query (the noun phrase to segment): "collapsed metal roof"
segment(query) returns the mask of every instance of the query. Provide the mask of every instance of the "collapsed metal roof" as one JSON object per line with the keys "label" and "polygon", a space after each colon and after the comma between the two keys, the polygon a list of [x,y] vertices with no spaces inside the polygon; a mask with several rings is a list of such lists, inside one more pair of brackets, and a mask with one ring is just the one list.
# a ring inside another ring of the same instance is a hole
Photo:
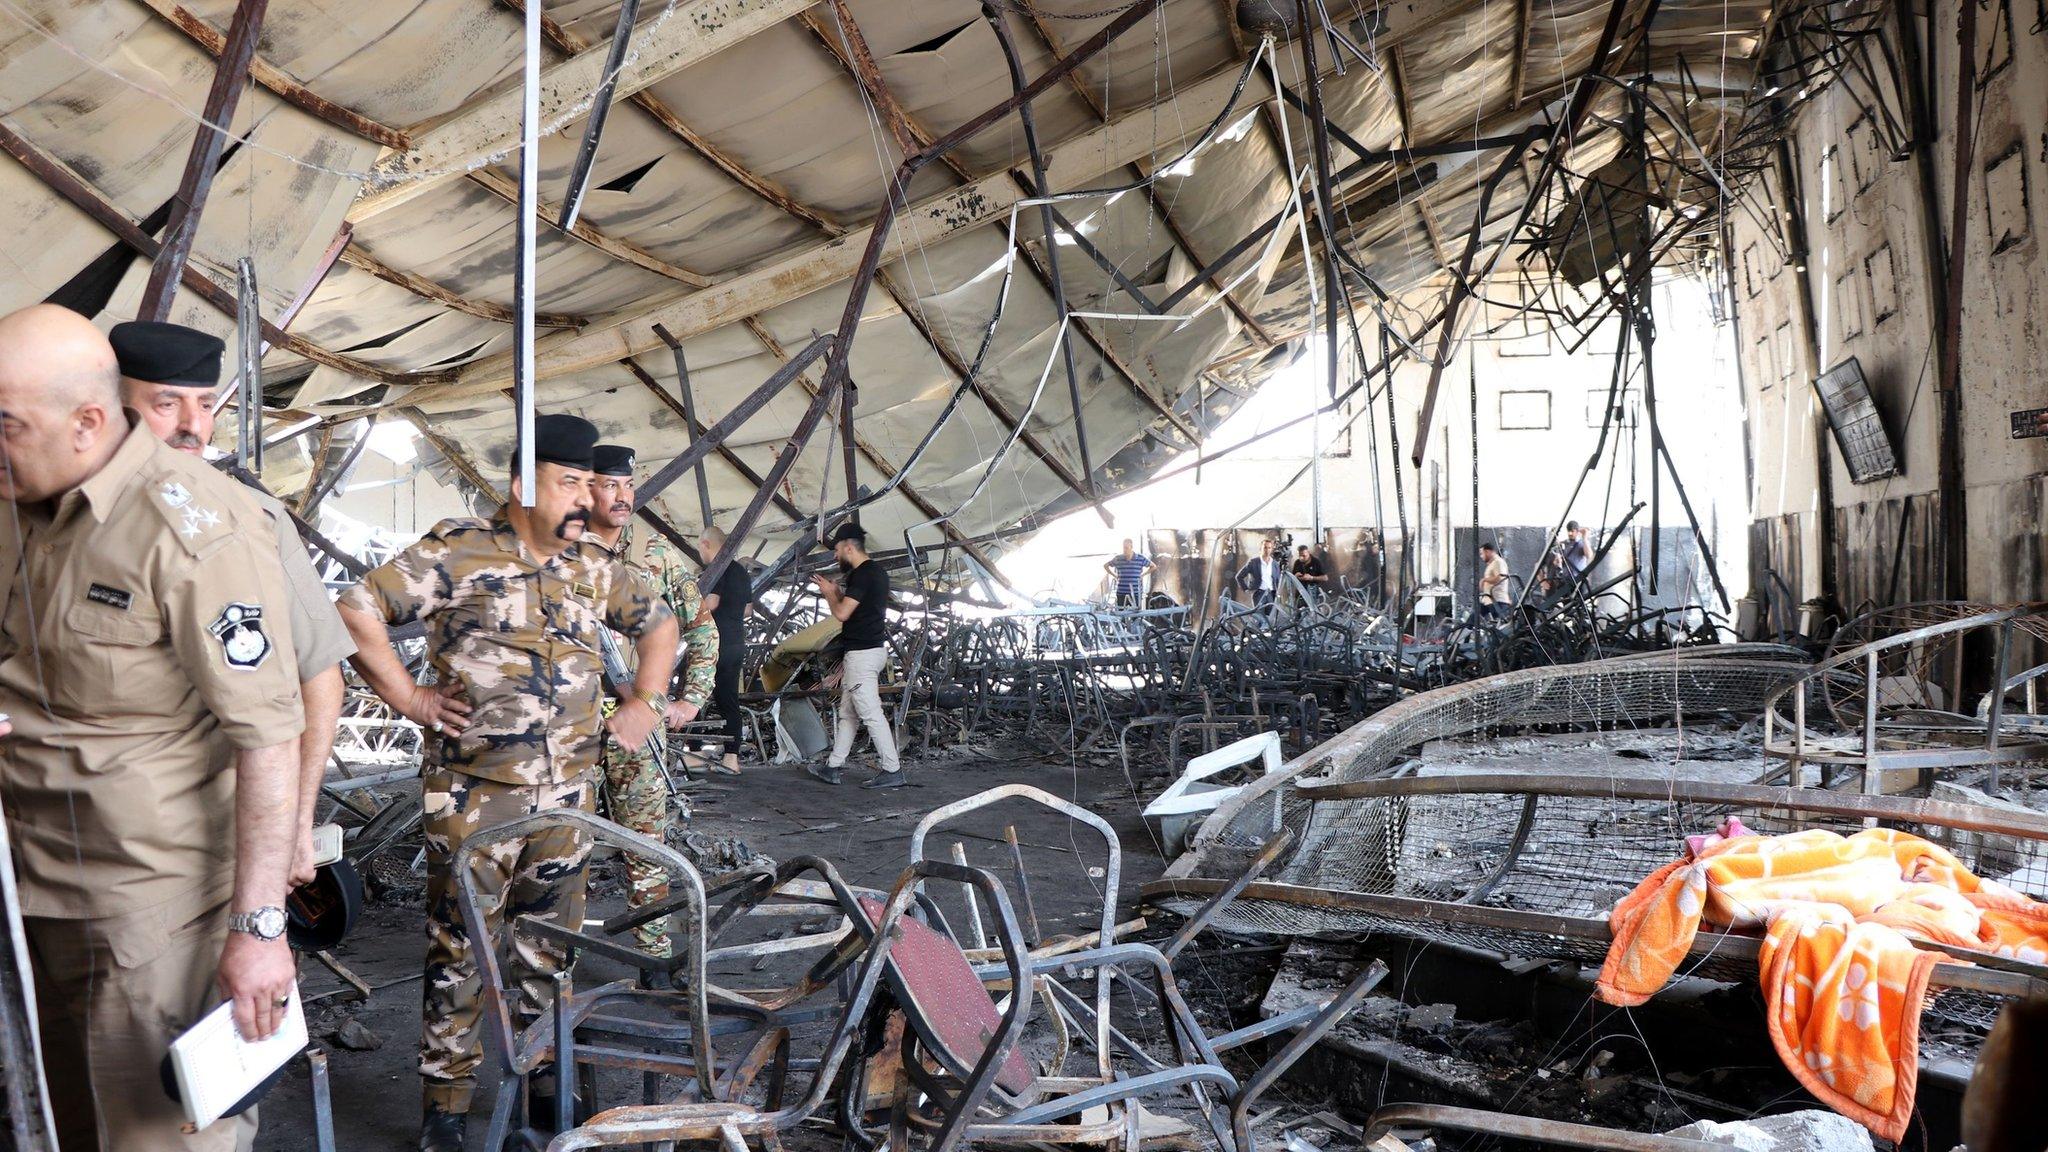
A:
{"label": "collapsed metal roof", "polygon": [[[910,182],[847,355],[860,483],[879,492],[951,407],[927,450],[863,519],[884,540],[936,519],[917,542],[970,544],[1083,494],[1139,478],[1188,446],[1277,364],[1312,320],[1298,223],[1270,243],[1239,243],[1291,202],[1290,175],[1311,165],[1307,120],[1273,93],[1273,68],[1297,105],[1306,91],[1299,53],[1286,43],[1253,69],[1258,42],[1219,0],[1167,0],[1030,104],[1050,189],[1129,188],[1058,205],[1073,230],[1048,249],[1038,210],[1012,211],[1036,186],[1020,119],[1007,115]],[[713,424],[817,334],[835,330],[860,255],[902,158],[1012,95],[1011,73],[987,13],[967,0],[650,0],[642,6],[575,227],[554,227],[620,8],[614,0],[547,2],[536,294],[539,409],[582,413],[656,469],[690,443],[669,335],[681,342],[699,425]],[[265,428],[299,434],[272,449],[265,480],[288,493],[345,457],[372,417],[410,419],[471,480],[500,485],[509,459],[522,13],[519,0],[391,0],[348,6],[272,1],[171,317],[232,339],[236,259],[252,259],[269,336]],[[1350,297],[1419,342],[1451,285],[1505,272],[1497,242],[1534,219],[1558,222],[1553,255],[1584,228],[1599,171],[1623,151],[1623,81],[1583,79],[1607,44],[1606,77],[1649,77],[1674,111],[1642,129],[1662,209],[1713,202],[1693,160],[1730,149],[1774,11],[1766,0],[1400,0],[1326,6],[1335,35],[1316,36],[1322,100],[1334,133],[1338,232],[1360,267]],[[0,141],[18,161],[0,167],[0,203],[19,226],[0,241],[13,272],[4,308],[55,298],[112,323],[136,315],[237,0],[0,0]],[[816,366],[731,436],[705,465],[713,515],[726,520],[750,499],[820,383]],[[1029,79],[1134,8],[1093,0],[1003,0],[992,6]],[[845,496],[830,426],[804,445],[762,522],[768,542]],[[1070,348],[1089,443],[1083,453],[1059,358],[1053,264],[1074,319]],[[686,534],[702,521],[694,485],[664,490],[649,510]],[[1531,283],[1558,278],[1533,244],[1511,264]],[[1166,312],[1200,314],[1184,324],[1129,318],[1188,287]],[[1525,140],[1489,197],[1505,136]],[[1531,173],[1548,161],[1572,175],[1546,188]]]}

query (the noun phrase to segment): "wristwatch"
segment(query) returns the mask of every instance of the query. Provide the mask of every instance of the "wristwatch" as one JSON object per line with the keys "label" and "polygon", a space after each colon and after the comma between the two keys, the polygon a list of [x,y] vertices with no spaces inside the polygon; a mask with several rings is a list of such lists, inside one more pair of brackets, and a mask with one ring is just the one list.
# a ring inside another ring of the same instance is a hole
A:
{"label": "wristwatch", "polygon": [[287,926],[287,916],[283,909],[273,906],[264,906],[251,911],[231,913],[228,922],[229,931],[246,933],[265,941],[274,941],[283,936]]}
{"label": "wristwatch", "polygon": [[647,692],[639,698],[648,705],[657,716],[664,714],[668,703],[667,698],[659,692]]}

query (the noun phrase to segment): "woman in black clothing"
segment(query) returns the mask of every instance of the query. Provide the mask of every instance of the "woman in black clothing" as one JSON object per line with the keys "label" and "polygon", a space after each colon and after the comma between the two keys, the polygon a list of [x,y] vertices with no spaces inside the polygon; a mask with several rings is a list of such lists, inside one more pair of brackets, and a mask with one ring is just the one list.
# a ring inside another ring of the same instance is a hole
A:
{"label": "woman in black clothing", "polygon": [[[712,616],[719,640],[712,704],[725,725],[726,749],[722,762],[710,770],[723,775],[739,775],[738,753],[742,737],[742,716],[739,701],[740,682],[746,653],[745,621],[752,608],[751,576],[736,558],[722,573],[716,586],[702,589],[704,607]],[[725,533],[715,525],[707,527],[700,540],[700,554],[708,561],[725,546]]]}

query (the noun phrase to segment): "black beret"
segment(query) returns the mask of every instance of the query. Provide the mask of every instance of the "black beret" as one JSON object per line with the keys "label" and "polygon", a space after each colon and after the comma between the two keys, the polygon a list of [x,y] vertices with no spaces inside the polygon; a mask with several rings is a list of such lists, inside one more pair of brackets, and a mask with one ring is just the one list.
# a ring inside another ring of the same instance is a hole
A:
{"label": "black beret", "polygon": [[593,452],[599,436],[597,428],[588,420],[570,414],[545,414],[534,419],[534,460],[580,470],[591,470],[593,463]]}
{"label": "black beret", "polygon": [[593,472],[599,475],[622,477],[630,477],[633,473],[635,462],[635,452],[628,446],[608,444],[599,444],[594,448],[592,468]]}
{"label": "black beret", "polygon": [[220,338],[182,325],[160,322],[130,321],[113,326],[108,337],[116,353],[122,376],[146,382],[179,387],[215,388],[220,380],[225,344]]}
{"label": "black beret", "polygon": [[867,533],[856,523],[849,521],[836,528],[831,535],[830,542],[834,544],[849,540],[864,545]]}

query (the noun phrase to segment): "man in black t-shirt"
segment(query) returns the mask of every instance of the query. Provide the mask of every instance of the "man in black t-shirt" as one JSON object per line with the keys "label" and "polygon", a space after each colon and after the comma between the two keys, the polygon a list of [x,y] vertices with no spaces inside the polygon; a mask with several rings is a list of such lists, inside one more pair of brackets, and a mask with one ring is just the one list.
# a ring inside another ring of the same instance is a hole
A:
{"label": "man in black t-shirt", "polygon": [[905,783],[896,748],[891,723],[879,697],[879,679],[886,662],[886,612],[889,596],[889,577],[864,551],[865,533],[856,523],[842,524],[832,535],[833,548],[845,576],[843,588],[820,573],[813,577],[833,616],[841,622],[840,643],[844,650],[835,741],[829,762],[825,766],[806,765],[806,772],[830,784],[841,783],[840,773],[852,749],[858,723],[865,724],[875,748],[880,774],[862,784],[866,788],[895,788]]}
{"label": "man in black t-shirt", "polygon": [[[742,716],[739,699],[740,684],[746,652],[745,621],[752,609],[751,575],[738,559],[728,564],[716,586],[702,589],[704,609],[710,613],[717,632],[718,648],[712,703],[723,724],[727,743],[722,762],[709,769],[720,775],[740,775],[738,753],[742,745]],[[713,524],[705,529],[699,540],[700,554],[707,562],[725,548],[727,537],[723,530]]]}
{"label": "man in black t-shirt", "polygon": [[1292,566],[1292,573],[1302,585],[1312,602],[1325,590],[1328,579],[1320,559],[1315,556],[1307,544],[1297,546],[1296,557]]}

